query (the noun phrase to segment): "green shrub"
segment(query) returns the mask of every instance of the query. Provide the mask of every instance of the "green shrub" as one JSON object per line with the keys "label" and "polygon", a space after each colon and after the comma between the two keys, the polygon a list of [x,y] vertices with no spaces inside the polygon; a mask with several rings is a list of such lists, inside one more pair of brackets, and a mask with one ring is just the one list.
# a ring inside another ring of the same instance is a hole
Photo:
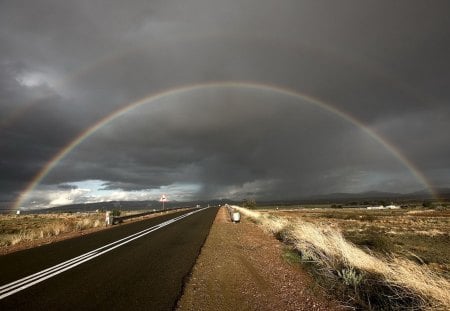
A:
{"label": "green shrub", "polygon": [[364,278],[364,274],[355,270],[355,269],[351,267],[349,268],[343,268],[342,270],[338,270],[337,273],[338,276],[342,281],[345,285],[353,287],[356,292],[357,286],[358,288]]}
{"label": "green shrub", "polygon": [[395,247],[394,243],[387,236],[377,232],[369,232],[358,238],[352,238],[353,242],[361,246],[365,246],[366,247],[373,251],[379,252],[384,254],[388,254],[392,252]]}
{"label": "green shrub", "polygon": [[290,264],[298,264],[302,262],[302,258],[300,254],[294,249],[289,248],[285,248],[283,253],[282,255],[284,259],[285,260]]}

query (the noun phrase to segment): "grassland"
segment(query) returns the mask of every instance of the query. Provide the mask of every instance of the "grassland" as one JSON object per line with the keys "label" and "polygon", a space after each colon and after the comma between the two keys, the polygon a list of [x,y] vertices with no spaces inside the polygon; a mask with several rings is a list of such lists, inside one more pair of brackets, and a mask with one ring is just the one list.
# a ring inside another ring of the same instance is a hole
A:
{"label": "grassland", "polygon": [[51,238],[59,236],[67,233],[84,231],[93,228],[103,227],[105,224],[105,218],[104,213],[66,213],[62,214],[44,214],[22,215],[0,215],[0,248],[4,251],[8,248],[14,247],[18,245]]}
{"label": "grassland", "polygon": [[286,209],[277,211],[267,210],[268,214],[282,216],[292,220],[299,218],[314,223],[335,228],[341,231],[346,239],[364,249],[384,255],[394,254],[426,265],[437,272],[445,274],[450,278],[450,229],[450,210],[414,209],[386,210],[369,210],[360,208],[356,209],[305,208],[293,210]]}
{"label": "grassland", "polygon": [[351,305],[370,310],[420,310],[424,309],[435,310],[446,310],[450,304],[449,251],[449,230],[450,212],[446,210],[402,209],[398,210],[374,210],[360,209],[298,208],[292,209],[270,209],[256,212],[240,208],[243,213],[261,225],[266,230],[291,247],[287,257],[292,263],[296,260],[309,269],[323,286],[330,289]]}

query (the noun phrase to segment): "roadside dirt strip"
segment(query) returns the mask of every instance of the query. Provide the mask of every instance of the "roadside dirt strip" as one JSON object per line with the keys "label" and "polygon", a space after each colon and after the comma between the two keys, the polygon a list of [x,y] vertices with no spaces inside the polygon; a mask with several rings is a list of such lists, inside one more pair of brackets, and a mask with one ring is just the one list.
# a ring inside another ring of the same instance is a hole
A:
{"label": "roadside dirt strip", "polygon": [[282,257],[284,246],[278,241],[264,232],[254,224],[244,218],[240,224],[233,224],[230,220],[225,208],[221,208],[218,213],[205,243],[194,267],[192,273],[177,307],[178,311],[247,310],[343,310],[339,303],[326,296],[322,288],[317,287],[309,275],[298,267],[290,265]]}

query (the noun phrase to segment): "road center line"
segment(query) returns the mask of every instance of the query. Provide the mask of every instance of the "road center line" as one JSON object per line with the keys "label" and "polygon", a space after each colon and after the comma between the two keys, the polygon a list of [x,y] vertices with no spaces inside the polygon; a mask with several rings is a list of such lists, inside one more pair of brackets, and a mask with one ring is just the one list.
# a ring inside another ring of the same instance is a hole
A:
{"label": "road center line", "polygon": [[76,257],[28,276],[4,285],[0,287],[0,300],[41,282],[91,260],[130,242],[140,238],[148,234],[194,214],[207,209],[206,207],[171,219],[159,224],[143,230],[121,239],[98,248]]}

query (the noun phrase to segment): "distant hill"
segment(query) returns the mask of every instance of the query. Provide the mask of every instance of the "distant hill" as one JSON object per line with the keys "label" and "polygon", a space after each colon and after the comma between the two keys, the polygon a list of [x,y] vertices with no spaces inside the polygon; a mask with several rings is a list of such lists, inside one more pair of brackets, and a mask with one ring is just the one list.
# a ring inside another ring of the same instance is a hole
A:
{"label": "distant hill", "polygon": [[312,196],[307,199],[316,200],[330,200],[355,199],[377,199],[388,198],[401,197],[405,195],[398,193],[385,192],[373,191],[369,191],[371,192],[353,193],[333,193],[329,194]]}
{"label": "distant hill", "polygon": [[[423,200],[430,200],[434,199],[433,195],[429,191],[424,189],[419,191],[408,193],[397,193],[374,191],[365,192],[357,193],[336,193],[321,195],[311,196],[304,200],[308,201],[335,201],[358,200],[391,200],[400,201]],[[439,198],[444,199],[450,199],[450,188],[436,188],[435,191]]]}
{"label": "distant hill", "polygon": [[[348,204],[353,205],[350,203],[369,204],[385,202],[386,204],[391,202],[404,203],[422,201],[431,201],[435,199],[431,193],[427,190],[418,191],[409,193],[396,193],[390,192],[372,191],[357,193],[335,193],[309,196],[304,198],[284,200],[273,200],[257,201],[258,205],[284,205],[307,204]],[[441,188],[434,190],[440,199],[445,200],[450,200],[450,188]]]}
{"label": "distant hill", "polygon": [[[158,210],[162,210],[162,203],[158,201],[109,201],[107,202],[88,203],[78,204],[72,204],[37,210],[31,210],[28,212],[37,213],[50,213],[54,212],[56,213],[67,212],[71,213],[76,212],[91,212],[99,210],[102,211],[118,209],[116,210],[134,210],[139,211]],[[222,205],[226,203],[232,203],[234,204],[238,202],[227,200],[211,200],[207,201],[191,201],[185,202],[173,201],[165,202],[164,207],[166,209],[184,207],[195,207],[198,205],[203,206],[212,205]]]}
{"label": "distant hill", "polygon": [[[336,193],[317,195],[295,199],[263,200],[257,200],[257,205],[286,205],[316,203],[333,203],[366,202],[379,202],[381,201],[402,203],[400,202],[433,200],[432,195],[426,190],[422,190],[405,194],[388,192],[372,191],[357,193]],[[62,212],[89,212],[99,210],[112,210],[116,209],[123,210],[140,210],[145,211],[154,209],[158,210],[162,208],[162,203],[154,200],[152,201],[116,201],[67,205],[38,210],[31,210],[28,212],[37,213]],[[210,205],[212,206],[228,204],[240,204],[244,198],[240,200],[216,199],[209,200],[189,201],[182,202],[178,201],[170,201],[165,203],[165,208],[186,207],[194,207],[197,205],[205,206]],[[450,188],[437,188],[435,191],[441,199],[450,200]],[[11,202],[0,202],[0,213],[5,212],[10,212]]]}

